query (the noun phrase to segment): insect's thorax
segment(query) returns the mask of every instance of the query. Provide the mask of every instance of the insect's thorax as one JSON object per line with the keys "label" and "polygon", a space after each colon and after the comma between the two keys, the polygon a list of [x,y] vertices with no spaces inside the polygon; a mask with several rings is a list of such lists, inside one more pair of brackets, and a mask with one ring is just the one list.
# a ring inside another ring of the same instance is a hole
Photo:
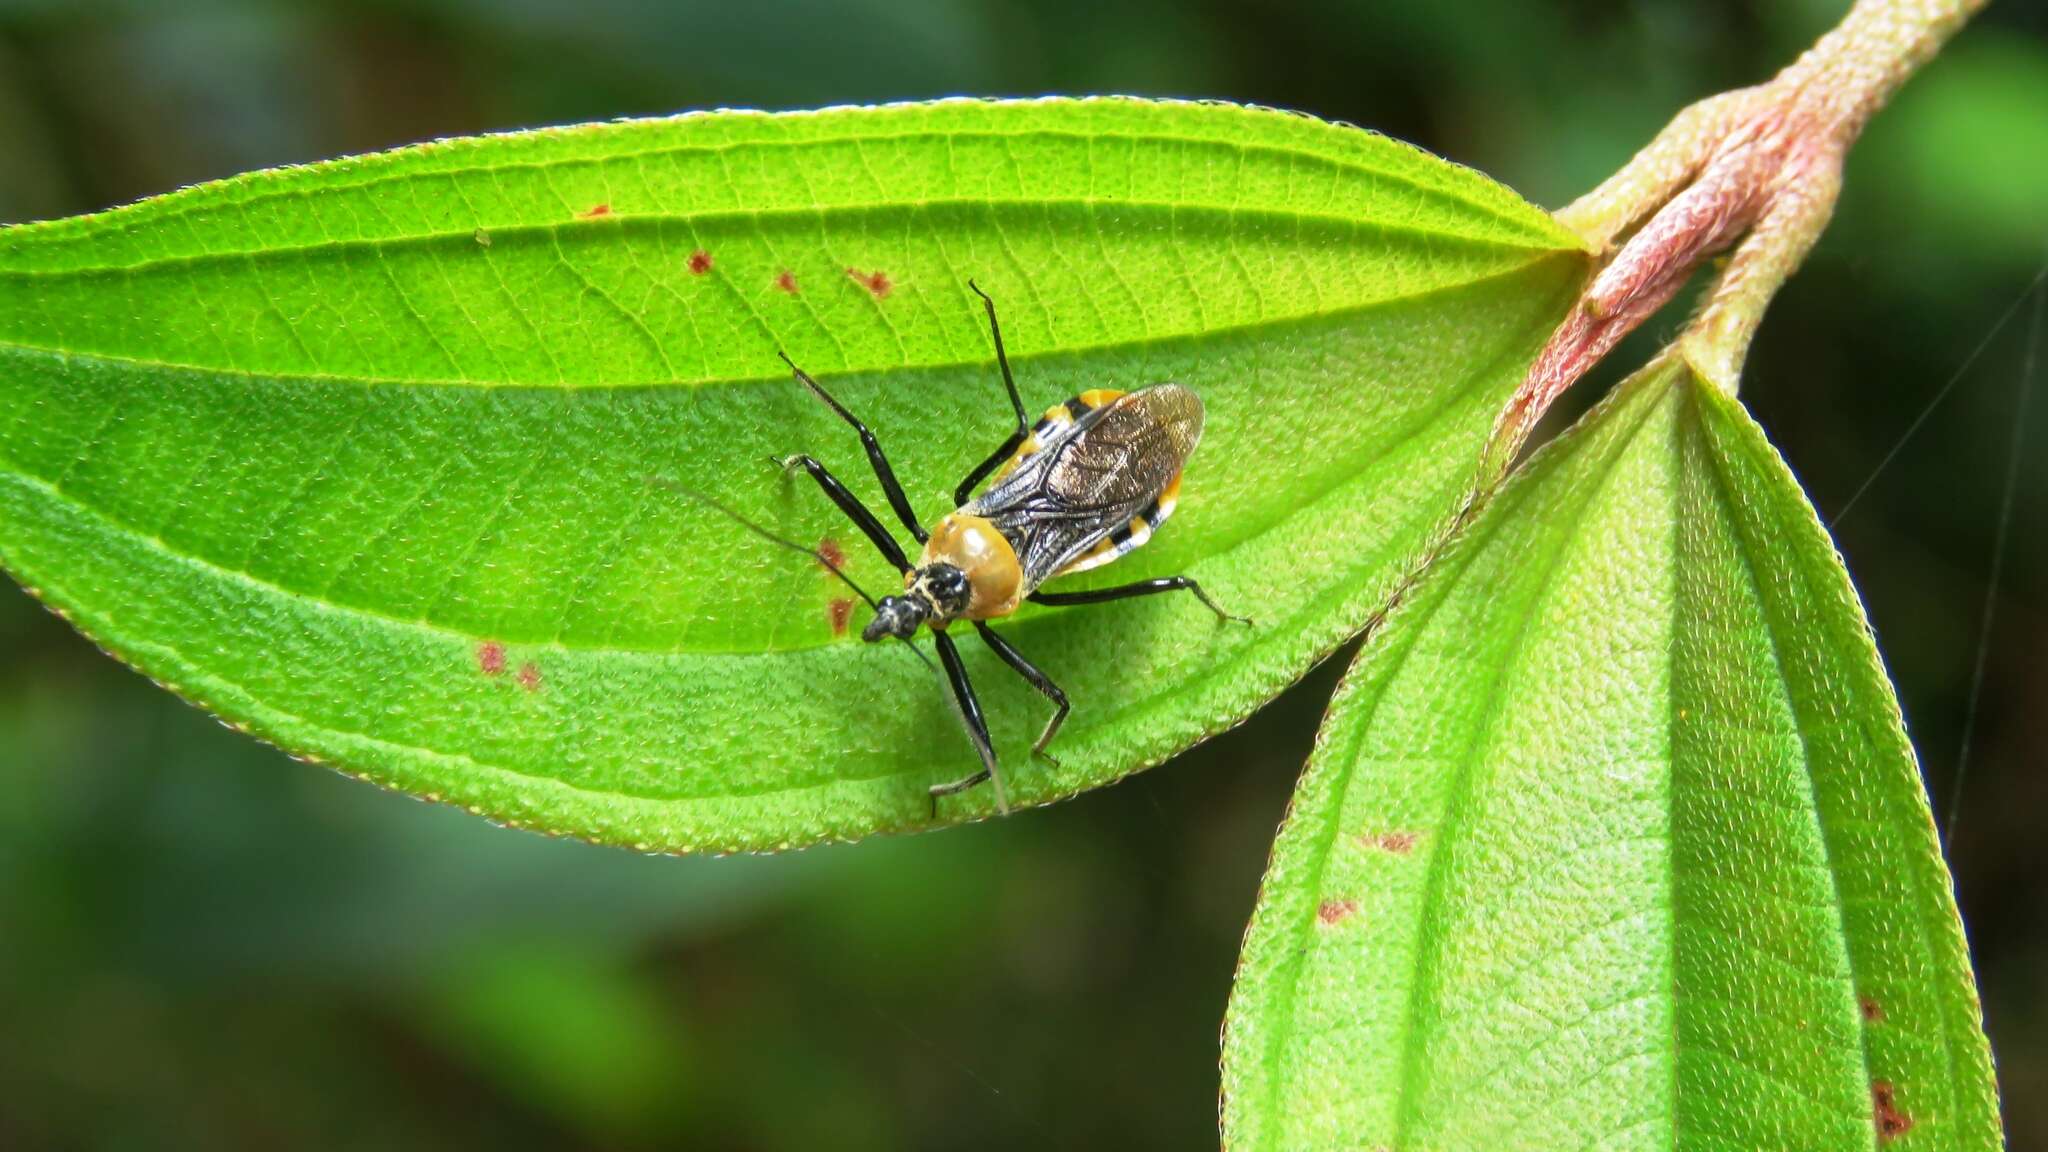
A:
{"label": "insect's thorax", "polygon": [[[916,568],[905,574],[906,591],[914,591],[928,578],[926,574],[934,565],[950,565],[966,575],[969,588],[967,606],[953,617],[979,621],[1008,615],[1016,610],[1026,592],[1022,571],[1012,544],[989,520],[958,510],[934,524]],[[933,626],[942,628],[947,621],[933,617]]]}

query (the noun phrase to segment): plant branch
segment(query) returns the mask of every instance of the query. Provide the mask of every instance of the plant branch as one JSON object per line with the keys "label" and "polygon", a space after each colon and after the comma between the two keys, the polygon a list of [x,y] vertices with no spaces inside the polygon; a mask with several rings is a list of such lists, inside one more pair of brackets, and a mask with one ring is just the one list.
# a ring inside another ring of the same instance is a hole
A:
{"label": "plant branch", "polygon": [[1719,95],[1690,106],[1615,175],[1556,215],[1605,257],[1604,265],[1533,364],[1523,385],[1498,422],[1488,454],[1500,464],[1511,458],[1549,405],[1628,333],[1673,298],[1703,261],[1735,245],[1701,307],[1677,343],[1701,377],[1732,394],[1751,339],[1769,302],[1810,251],[1833,214],[1845,155],[1870,117],[1986,0],[1859,0],[1841,23],[1770,82]]}

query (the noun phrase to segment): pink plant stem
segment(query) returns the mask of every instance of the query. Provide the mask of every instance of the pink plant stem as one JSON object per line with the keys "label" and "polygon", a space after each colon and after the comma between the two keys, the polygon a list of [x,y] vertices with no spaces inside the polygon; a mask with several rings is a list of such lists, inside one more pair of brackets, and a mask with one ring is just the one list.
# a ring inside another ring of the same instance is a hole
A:
{"label": "pink plant stem", "polygon": [[1977,10],[1985,0],[1860,0],[1838,26],[1769,83],[1713,97],[1689,107],[1618,173],[1557,215],[1609,258],[1532,364],[1523,384],[1497,421],[1488,452],[1496,474],[1505,467],[1552,402],[1628,333],[1667,304],[1705,260],[1733,245],[1737,246],[1678,345],[1703,380],[1733,393],[1750,340],[1771,298],[1803,260],[1829,220],[1839,191],[1842,160],[1871,114]]}

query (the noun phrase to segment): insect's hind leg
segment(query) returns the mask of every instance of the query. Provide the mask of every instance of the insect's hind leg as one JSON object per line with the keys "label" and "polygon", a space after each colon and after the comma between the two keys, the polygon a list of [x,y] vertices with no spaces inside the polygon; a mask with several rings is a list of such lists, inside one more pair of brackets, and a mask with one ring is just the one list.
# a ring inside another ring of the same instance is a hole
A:
{"label": "insect's hind leg", "polygon": [[1050,606],[1071,606],[1109,602],[1184,590],[1190,592],[1221,619],[1250,626],[1254,622],[1249,618],[1231,614],[1213,601],[1193,578],[1185,576],[1170,576],[1106,588],[1069,592],[1036,591],[1028,597],[1032,602]]}
{"label": "insect's hind leg", "polygon": [[944,631],[933,630],[932,635],[960,711],[961,717],[982,764],[979,772],[952,782],[933,786],[929,789],[934,817],[939,797],[964,791],[986,780],[992,781],[998,811],[1008,813],[1007,798],[985,720],[955,643]]}
{"label": "insect's hind leg", "polygon": [[1060,762],[1045,751],[1071,710],[1068,697],[1051,679],[983,621],[974,621],[975,626],[983,641],[1012,669],[1055,704],[1055,711],[1032,748],[1032,754],[1042,756],[1057,767]]}
{"label": "insect's hind leg", "polygon": [[969,287],[984,303],[1001,374],[1017,420],[1017,428],[989,457],[976,466],[956,488],[954,498],[956,507],[965,505],[974,488],[1014,453],[1029,436],[1030,426],[1008,361],[993,300],[970,279]]}
{"label": "insect's hind leg", "polygon": [[892,509],[900,521],[916,540],[923,544],[928,535],[910,505],[906,495],[877,439],[864,424],[785,354],[780,356],[791,369],[796,379],[858,433],[877,479]]}

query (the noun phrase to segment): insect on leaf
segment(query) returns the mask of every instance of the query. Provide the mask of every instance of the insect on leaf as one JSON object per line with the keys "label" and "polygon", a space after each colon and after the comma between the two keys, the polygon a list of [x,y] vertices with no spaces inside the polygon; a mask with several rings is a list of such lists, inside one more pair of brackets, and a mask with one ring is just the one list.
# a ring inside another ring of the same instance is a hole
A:
{"label": "insect on leaf", "polygon": [[2001,1144],[1990,1062],[1958,917],[1914,757],[1847,573],[1792,476],[1739,404],[1664,358],[1519,474],[1393,613],[1347,678],[1279,840],[1241,963],[1225,1039],[1226,1142],[1234,1149],[1611,1148],[1993,1149]]}
{"label": "insect on leaf", "polygon": [[[965,636],[1014,799],[1040,803],[1115,779],[1241,719],[1368,620],[1468,490],[1491,418],[1584,280],[1588,254],[1542,213],[1488,180],[1375,134],[1243,107],[1104,99],[943,103],[782,115],[719,113],[454,141],[210,184],[100,215],[0,230],[0,564],[108,649],[181,694],[297,754],[526,827],[660,849],[761,849],[933,824],[926,786],[970,772],[974,758],[931,673],[897,646],[859,643],[868,610],[818,566],[773,546],[670,486],[712,494],[779,532],[845,556],[852,576],[879,595],[899,579],[803,477],[783,477],[767,458],[811,451],[888,517],[854,436],[787,375],[785,351],[871,424],[927,523],[949,510],[951,486],[1013,428],[972,277],[997,300],[1027,403],[1035,412],[1083,390],[1177,380],[1201,396],[1208,420],[1173,522],[1142,551],[1065,588],[1185,572],[1259,627],[1223,626],[1189,597],[1021,615],[1000,625],[1075,701],[1053,765],[1026,754],[1048,705]],[[942,803],[939,824],[988,813],[987,788]]]}

